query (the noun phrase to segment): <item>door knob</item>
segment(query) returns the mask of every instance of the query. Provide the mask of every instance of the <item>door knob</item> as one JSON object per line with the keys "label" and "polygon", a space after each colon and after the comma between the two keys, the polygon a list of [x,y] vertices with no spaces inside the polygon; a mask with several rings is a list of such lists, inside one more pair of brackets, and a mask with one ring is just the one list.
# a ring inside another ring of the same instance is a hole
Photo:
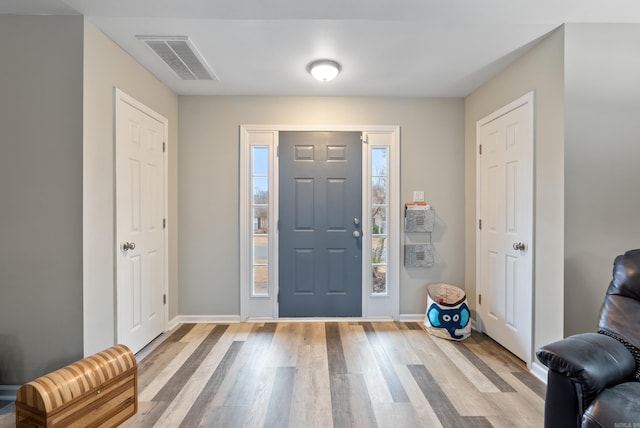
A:
{"label": "door knob", "polygon": [[358,230],[354,230],[352,234],[353,237],[356,238],[360,238],[361,236],[361,232]]}
{"label": "door knob", "polygon": [[135,243],[131,242],[124,242],[126,243],[122,244],[122,250],[125,251],[131,250],[135,249]]}
{"label": "door knob", "polygon": [[526,246],[524,243],[520,242],[513,244],[513,249],[517,251],[524,251],[526,247]]}

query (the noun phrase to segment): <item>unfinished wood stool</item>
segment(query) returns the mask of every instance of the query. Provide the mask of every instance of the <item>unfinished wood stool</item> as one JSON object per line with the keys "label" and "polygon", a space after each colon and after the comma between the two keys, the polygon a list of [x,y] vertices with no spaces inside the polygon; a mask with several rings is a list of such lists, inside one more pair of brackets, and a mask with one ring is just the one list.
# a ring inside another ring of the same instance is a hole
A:
{"label": "unfinished wood stool", "polygon": [[75,427],[115,427],[137,413],[137,362],[131,350],[123,345],[116,345],[23,385],[18,392],[16,400],[16,427],[24,428]]}

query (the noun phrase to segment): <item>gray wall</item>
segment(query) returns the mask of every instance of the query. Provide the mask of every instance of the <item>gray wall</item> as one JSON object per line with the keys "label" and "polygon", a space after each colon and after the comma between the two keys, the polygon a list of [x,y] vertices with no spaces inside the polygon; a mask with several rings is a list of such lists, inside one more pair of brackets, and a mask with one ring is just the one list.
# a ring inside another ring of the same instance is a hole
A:
{"label": "gray wall", "polygon": [[567,24],[565,31],[566,47],[565,74],[565,168],[566,172],[565,189],[565,334],[571,334],[594,330],[597,326],[597,317],[605,291],[611,279],[612,263],[615,256],[629,249],[640,248],[640,225],[637,217],[640,212],[640,87],[640,24]]}
{"label": "gray wall", "polygon": [[167,142],[169,197],[168,227],[169,231],[169,320],[178,315],[177,216],[177,155],[178,97],[121,49],[91,23],[85,22],[84,63],[84,167],[83,171],[84,215],[84,355],[92,354],[114,344],[116,340],[115,297],[115,260],[114,239],[115,233],[114,188],[115,184],[114,167],[114,87],[120,89],[168,119],[169,138]]}
{"label": "gray wall", "polygon": [[541,41],[501,73],[479,88],[465,99],[465,169],[466,173],[465,188],[465,250],[466,254],[465,283],[468,297],[475,309],[476,291],[476,259],[476,122],[503,106],[531,91],[535,91],[535,152],[534,169],[535,173],[534,280],[534,349],[544,344],[562,337],[563,315],[563,289],[564,181],[564,166],[563,162],[564,146],[563,56],[564,34],[562,27]]}
{"label": "gray wall", "polygon": [[640,24],[567,24],[553,33],[508,68],[466,99],[466,202],[466,291],[475,290],[475,121],[531,89],[536,92],[536,164],[535,295],[534,346],[539,346],[564,336],[594,330],[605,290],[611,279],[612,262],[615,256],[629,249],[640,247],[640,228],[635,214],[640,210],[640,200],[637,196],[640,179],[637,164],[640,153],[640,62],[637,52],[640,41]]}
{"label": "gray wall", "polygon": [[169,119],[169,318],[175,318],[178,312],[177,267],[177,96],[149,73],[82,17],[0,15],[0,121],[2,154],[0,158],[0,359],[0,384],[20,384],[115,343],[114,268],[114,203],[113,90],[117,86]]}
{"label": "gray wall", "polygon": [[83,17],[0,16],[0,220],[0,384],[18,384],[82,357],[82,154],[82,119]]}
{"label": "gray wall", "polygon": [[240,300],[239,281],[239,124],[299,124],[401,125],[401,201],[410,201],[413,190],[424,190],[426,199],[437,211],[437,223],[433,238],[437,254],[435,267],[426,269],[401,269],[400,286],[400,314],[424,314],[426,301],[424,284],[440,280],[462,286],[464,277],[464,106],[462,99],[259,97],[206,97],[180,96],[179,101],[179,222],[180,236],[179,249],[180,315],[239,315]]}

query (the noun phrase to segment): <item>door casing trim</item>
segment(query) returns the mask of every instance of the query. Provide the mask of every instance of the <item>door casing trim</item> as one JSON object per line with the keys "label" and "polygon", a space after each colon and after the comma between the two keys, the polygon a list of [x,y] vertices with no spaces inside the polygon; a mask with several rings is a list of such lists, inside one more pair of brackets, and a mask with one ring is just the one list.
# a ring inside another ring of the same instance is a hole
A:
{"label": "door casing trim", "polygon": [[[239,193],[240,213],[239,229],[240,245],[239,263],[240,273],[240,321],[252,319],[279,319],[277,298],[278,286],[278,237],[277,233],[278,209],[278,164],[277,160],[278,132],[283,131],[315,131],[338,132],[343,131],[362,132],[367,149],[363,151],[362,159],[363,165],[362,230],[371,230],[371,220],[365,213],[370,209],[371,197],[371,174],[369,163],[370,142],[381,136],[389,140],[389,234],[387,282],[389,293],[382,296],[370,295],[371,269],[371,253],[363,250],[371,247],[371,238],[367,232],[363,235],[362,284],[362,319],[399,319],[400,237],[401,212],[400,207],[400,127],[394,125],[240,125],[240,189]],[[269,178],[270,230],[274,232],[269,236],[269,297],[250,296],[251,266],[251,214],[250,151],[254,138],[259,138],[264,142],[258,145],[270,145],[271,151]]]}
{"label": "door casing trim", "polygon": [[118,114],[121,103],[126,103],[134,107],[163,124],[163,138],[165,149],[163,160],[163,197],[164,201],[162,209],[165,222],[165,226],[163,230],[163,248],[164,254],[163,261],[164,265],[163,274],[163,292],[166,297],[163,313],[163,332],[167,331],[167,327],[169,318],[169,294],[168,289],[169,267],[169,240],[168,242],[170,222],[168,214],[169,210],[168,191],[168,174],[169,136],[168,119],[118,88],[114,88],[114,202],[114,234],[113,238],[114,270],[114,316],[116,340],[117,344],[122,335],[118,307],[118,286],[117,282],[118,276],[118,254],[120,250],[118,239],[118,230],[117,226],[118,220],[117,193],[118,167],[117,159],[118,141]]}
{"label": "door casing trim", "polygon": [[[482,271],[481,260],[481,232],[478,226],[481,215],[481,158],[479,147],[481,137],[480,132],[482,126],[526,104],[530,105],[530,119],[529,123],[531,140],[531,172],[532,176],[531,213],[530,239],[531,263],[531,271],[532,293],[530,297],[531,311],[531,327],[529,348],[533,350],[535,318],[534,304],[535,286],[535,216],[536,209],[535,204],[535,177],[536,173],[535,154],[535,92],[531,91],[507,104],[485,117],[476,122],[476,215],[475,219],[476,239],[476,267],[475,272],[476,296],[476,306],[479,306],[479,295],[483,292],[480,288]],[[479,308],[476,312],[476,329],[481,332],[485,331]],[[526,366],[531,369],[534,355],[527,355]]]}

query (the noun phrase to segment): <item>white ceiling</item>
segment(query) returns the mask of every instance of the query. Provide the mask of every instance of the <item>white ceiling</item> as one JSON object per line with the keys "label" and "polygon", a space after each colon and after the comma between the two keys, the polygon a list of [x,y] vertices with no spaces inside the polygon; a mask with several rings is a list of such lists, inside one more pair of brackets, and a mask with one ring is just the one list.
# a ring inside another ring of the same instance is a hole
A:
{"label": "white ceiling", "polygon": [[[177,93],[196,95],[269,95],[370,96],[458,97],[468,94],[507,65],[546,34],[564,23],[640,23],[640,0],[263,0],[0,0],[0,14],[82,14],[155,75]],[[218,77],[218,82],[182,81],[138,39],[136,35],[188,36]],[[314,80],[305,70],[309,62],[324,58],[332,59],[342,64],[342,72],[333,82],[321,83]]]}

